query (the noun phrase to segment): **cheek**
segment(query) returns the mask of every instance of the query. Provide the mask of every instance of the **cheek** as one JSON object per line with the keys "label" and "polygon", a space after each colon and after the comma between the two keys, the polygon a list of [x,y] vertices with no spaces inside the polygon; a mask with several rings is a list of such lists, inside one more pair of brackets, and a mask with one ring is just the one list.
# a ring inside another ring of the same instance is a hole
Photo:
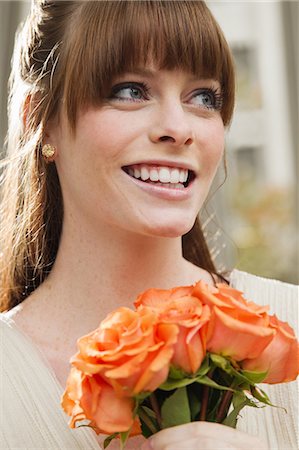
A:
{"label": "cheek", "polygon": [[105,157],[108,153],[112,156],[114,155],[110,152],[116,147],[112,146],[115,141],[115,136],[118,135],[115,130],[114,123],[112,120],[106,120],[107,114],[103,114],[101,111],[97,112],[92,111],[85,114],[78,123],[77,128],[77,134],[78,138],[77,145],[81,152],[84,148],[84,153],[88,153],[98,160],[101,156]]}
{"label": "cheek", "polygon": [[200,140],[199,147],[200,151],[202,155],[202,163],[205,167],[210,173],[214,173],[218,166],[222,158],[224,150],[224,128],[222,120],[210,124],[206,126],[202,134],[205,137]]}
{"label": "cheek", "polygon": [[145,120],[141,116],[131,114],[128,118],[127,112],[107,109],[87,111],[81,119],[78,131],[78,136],[82,136],[80,139],[80,145],[87,147],[87,142],[96,159],[105,159],[106,163],[113,163],[123,152],[130,143],[143,133],[145,127],[144,124]]}

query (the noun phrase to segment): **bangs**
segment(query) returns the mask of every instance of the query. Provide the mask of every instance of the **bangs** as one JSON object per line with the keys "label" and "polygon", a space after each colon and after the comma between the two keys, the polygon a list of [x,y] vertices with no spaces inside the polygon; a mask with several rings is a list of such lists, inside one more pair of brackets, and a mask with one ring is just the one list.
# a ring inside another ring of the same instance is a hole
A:
{"label": "bangs", "polygon": [[219,81],[222,88],[223,104],[221,114],[225,125],[229,122],[232,114],[234,102],[234,71],[230,51],[220,29],[205,3],[200,1],[91,1],[81,2],[69,26],[62,58],[65,59],[64,96],[68,116],[71,126],[75,128],[77,109],[90,105],[98,105],[106,97],[114,77],[125,72],[130,72],[152,63],[159,69],[179,69],[187,71],[201,78],[210,78]]}

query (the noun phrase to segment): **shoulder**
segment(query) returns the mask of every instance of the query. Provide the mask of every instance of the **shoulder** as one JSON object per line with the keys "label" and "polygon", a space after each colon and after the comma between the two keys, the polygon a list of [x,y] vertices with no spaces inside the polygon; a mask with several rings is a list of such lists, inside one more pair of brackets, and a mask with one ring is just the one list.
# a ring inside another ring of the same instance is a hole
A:
{"label": "shoulder", "polygon": [[[15,334],[16,332],[15,325],[12,316],[8,313],[10,312],[3,312],[5,313],[0,313],[0,321],[1,339],[3,343],[3,339],[8,335]],[[2,350],[3,352],[3,347]]]}
{"label": "shoulder", "polygon": [[262,297],[266,294],[269,296],[274,297],[282,293],[290,298],[298,300],[299,285],[291,284],[274,279],[266,278],[235,269],[231,273],[229,277],[230,285],[235,288],[241,290],[246,293],[247,291],[250,295],[251,292]]}
{"label": "shoulder", "polygon": [[5,448],[10,449],[23,448],[65,448],[81,450],[85,448],[98,449],[98,445],[91,431],[82,429],[77,433],[72,433],[67,424],[68,418],[63,412],[60,406],[60,401],[62,390],[51,372],[27,337],[21,333],[15,325],[13,320],[6,314],[0,314],[0,336],[1,340],[0,359],[0,376],[1,404],[5,411],[1,423],[0,438],[0,448],[4,448],[1,444],[5,442]]}
{"label": "shoulder", "polygon": [[230,275],[230,285],[235,288],[243,292],[246,298],[262,305],[269,305],[271,314],[277,314],[280,318],[282,320],[289,322],[291,326],[296,327],[297,325],[298,310],[299,304],[299,286],[283,282],[278,280],[265,278],[237,270],[233,270]]}
{"label": "shoulder", "polygon": [[17,364],[21,362],[29,349],[31,353],[30,343],[27,337],[17,326],[14,320],[14,315],[10,312],[0,313],[0,333],[2,346],[1,347],[1,358],[5,365],[11,362],[12,364],[15,360]]}
{"label": "shoulder", "polygon": [[[35,297],[34,293],[10,310],[2,314],[2,322],[6,324],[6,327],[10,327],[10,332],[15,334],[21,340],[25,342],[28,340],[34,342],[36,341],[36,335],[37,331],[41,328],[41,318],[43,315],[38,301],[35,301]],[[42,325],[45,329],[45,322]]]}

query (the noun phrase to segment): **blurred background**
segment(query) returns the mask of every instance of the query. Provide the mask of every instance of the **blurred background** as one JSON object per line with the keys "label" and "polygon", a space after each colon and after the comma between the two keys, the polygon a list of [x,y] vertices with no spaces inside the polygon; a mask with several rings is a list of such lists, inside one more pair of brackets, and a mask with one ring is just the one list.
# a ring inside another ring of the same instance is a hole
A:
{"label": "blurred background", "polygon": [[[220,270],[229,270],[234,267],[259,275],[299,284],[298,245],[298,191],[296,186],[298,163],[298,33],[299,1],[221,1],[207,2],[223,30],[233,51],[237,73],[237,103],[233,122],[226,135],[226,153],[227,179],[222,187],[225,176],[224,167],[220,169],[202,218],[207,238],[217,264]],[[6,113],[7,87],[15,30],[28,12],[30,3],[26,1],[0,1],[0,143],[4,142],[7,125]]]}

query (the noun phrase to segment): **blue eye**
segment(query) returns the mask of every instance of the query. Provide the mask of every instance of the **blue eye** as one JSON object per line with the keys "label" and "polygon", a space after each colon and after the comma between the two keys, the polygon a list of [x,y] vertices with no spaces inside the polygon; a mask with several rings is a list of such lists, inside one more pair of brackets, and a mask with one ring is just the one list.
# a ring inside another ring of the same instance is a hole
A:
{"label": "blue eye", "polygon": [[148,99],[148,90],[147,86],[143,83],[131,82],[127,82],[125,83],[121,83],[116,85],[112,87],[110,98],[122,101],[131,101],[136,102],[146,100]]}
{"label": "blue eye", "polygon": [[218,89],[214,89],[208,88],[210,89],[200,89],[196,91],[195,92],[192,97],[191,102],[192,103],[199,106],[203,106],[205,108],[215,110],[220,110],[222,106],[222,95],[219,91]]}

